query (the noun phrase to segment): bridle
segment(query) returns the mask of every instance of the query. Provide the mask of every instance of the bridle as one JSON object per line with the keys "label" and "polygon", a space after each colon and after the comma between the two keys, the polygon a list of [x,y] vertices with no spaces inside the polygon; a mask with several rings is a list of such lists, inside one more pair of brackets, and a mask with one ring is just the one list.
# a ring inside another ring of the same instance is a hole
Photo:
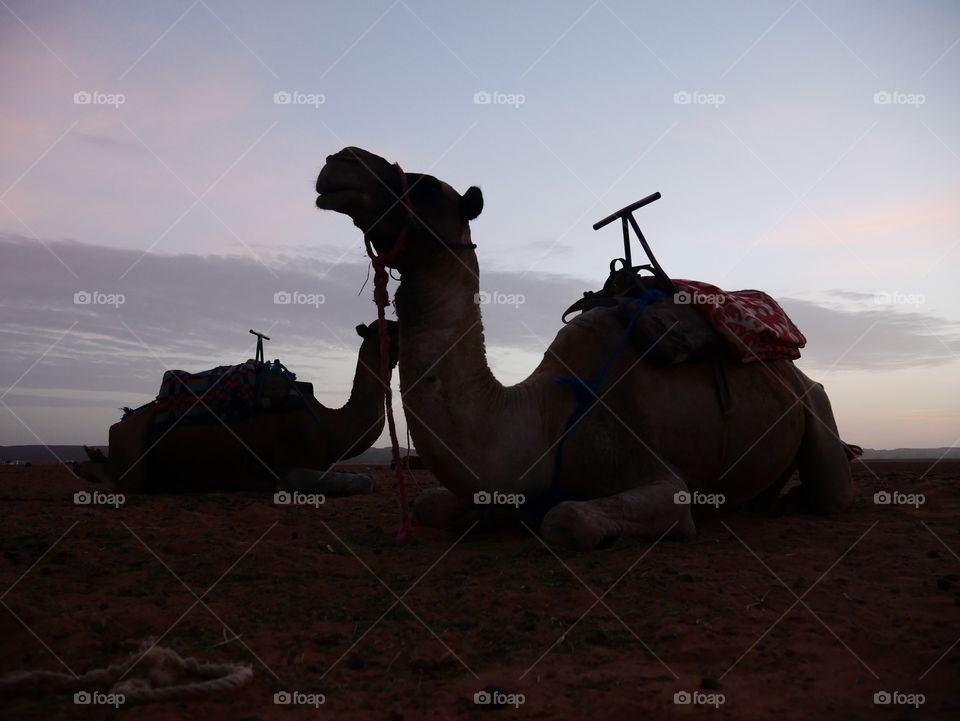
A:
{"label": "bridle", "polygon": [[364,235],[365,247],[374,269],[374,300],[378,310],[378,329],[380,353],[380,367],[381,381],[384,387],[385,410],[391,442],[392,459],[396,478],[401,517],[401,523],[397,535],[398,542],[402,543],[412,536],[412,530],[407,499],[405,480],[401,464],[400,452],[392,406],[392,392],[390,381],[389,337],[385,316],[385,309],[389,304],[387,265],[397,257],[404,247],[408,234],[410,223],[414,215],[411,202],[408,196],[406,177],[399,165],[395,164],[401,180],[402,200],[406,214],[406,221],[396,241],[388,252],[377,255],[374,251],[372,243],[368,235]]}

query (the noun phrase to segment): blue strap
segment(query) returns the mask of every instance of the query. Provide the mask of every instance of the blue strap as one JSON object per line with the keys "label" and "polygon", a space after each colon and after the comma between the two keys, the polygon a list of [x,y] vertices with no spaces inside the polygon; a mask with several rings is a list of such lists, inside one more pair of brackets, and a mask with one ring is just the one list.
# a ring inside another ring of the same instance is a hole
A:
{"label": "blue strap", "polygon": [[536,516],[542,516],[553,506],[565,500],[559,481],[565,443],[574,426],[591,407],[598,398],[597,391],[626,343],[634,326],[649,303],[666,296],[663,292],[656,290],[645,290],[637,299],[637,306],[619,339],[606,360],[590,378],[582,378],[576,375],[555,377],[555,382],[559,385],[572,387],[575,395],[576,404],[565,425],[555,452],[555,459],[553,475],[550,487],[528,510]]}

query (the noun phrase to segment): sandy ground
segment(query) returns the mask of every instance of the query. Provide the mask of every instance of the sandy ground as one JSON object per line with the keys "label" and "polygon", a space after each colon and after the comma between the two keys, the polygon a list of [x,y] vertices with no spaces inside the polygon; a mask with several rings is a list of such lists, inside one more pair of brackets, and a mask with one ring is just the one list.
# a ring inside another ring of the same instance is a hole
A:
{"label": "sandy ground", "polygon": [[[856,464],[857,500],[854,510],[834,518],[734,516],[702,525],[696,541],[658,543],[628,539],[593,553],[554,552],[523,527],[460,538],[423,530],[405,547],[393,541],[398,514],[387,471],[379,469],[380,488],[370,496],[330,500],[320,507],[275,507],[272,498],[245,493],[128,498],[121,508],[73,505],[74,491],[96,489],[58,466],[0,467],[3,520],[0,536],[0,674],[26,669],[82,672],[126,659],[145,638],[162,637],[162,644],[203,661],[250,663],[256,678],[247,688],[218,699],[115,708],[74,705],[72,693],[0,698],[0,717],[36,719],[376,719],[380,720],[474,718],[593,719],[907,719],[960,718],[960,461]],[[874,505],[873,494],[882,489],[926,496],[922,507]],[[322,706],[275,705],[275,692],[323,694]],[[875,693],[923,694],[923,705],[874,705]],[[482,691],[522,705],[476,705],[473,696]],[[429,472],[417,471],[411,482],[417,490],[435,483]],[[699,704],[675,704],[675,693],[694,693]]]}

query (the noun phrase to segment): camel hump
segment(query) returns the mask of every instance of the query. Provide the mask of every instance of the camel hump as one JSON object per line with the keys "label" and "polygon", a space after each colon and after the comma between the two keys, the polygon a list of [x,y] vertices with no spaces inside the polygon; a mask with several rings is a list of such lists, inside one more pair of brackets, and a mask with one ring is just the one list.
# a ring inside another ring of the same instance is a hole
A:
{"label": "camel hump", "polygon": [[638,352],[649,362],[660,365],[669,365],[725,355],[725,349],[720,335],[703,315],[691,305],[678,305],[663,299],[647,304],[631,328],[630,322],[638,302],[628,298],[618,306],[616,313],[621,325],[630,329],[630,336]]}

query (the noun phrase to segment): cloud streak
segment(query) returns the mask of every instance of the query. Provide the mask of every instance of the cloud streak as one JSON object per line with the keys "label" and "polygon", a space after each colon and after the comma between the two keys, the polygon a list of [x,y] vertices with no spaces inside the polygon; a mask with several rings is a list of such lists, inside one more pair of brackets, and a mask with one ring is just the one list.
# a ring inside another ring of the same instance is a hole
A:
{"label": "cloud streak", "polygon": [[[139,252],[56,240],[46,242],[82,279],[75,282],[36,240],[12,235],[0,235],[1,328],[0,387],[7,388],[44,353],[49,351],[6,399],[14,406],[29,407],[30,423],[56,434],[65,431],[56,420],[58,409],[88,406],[91,411],[90,441],[102,440],[118,406],[147,401],[155,392],[165,365],[194,371],[247,358],[254,352],[250,328],[266,331],[275,339],[267,345],[267,356],[277,357],[314,384],[322,401],[336,405],[346,400],[359,343],[352,328],[375,317],[370,284],[360,292],[368,273],[365,264],[353,262],[336,265],[310,257],[275,257],[270,271],[248,257],[147,254],[134,275],[117,280]],[[931,314],[870,304],[870,295],[837,290],[826,303],[794,298],[780,300],[809,340],[801,364],[817,369],[829,368],[842,357],[836,368],[868,372],[947,364],[960,357],[960,329],[957,324]],[[486,338],[497,370],[509,378],[523,378],[534,366],[518,367],[545,350],[542,339],[552,339],[560,325],[560,312],[595,283],[564,276],[497,270],[481,274],[481,290],[504,301],[483,307]],[[81,292],[124,297],[121,305],[76,304],[73,295]],[[276,293],[291,293],[291,304],[274,303]],[[3,434],[22,439],[3,418]],[[73,330],[50,351],[50,346],[74,324]],[[847,352],[852,341],[862,335],[863,339]],[[57,436],[49,442],[72,440]]]}

